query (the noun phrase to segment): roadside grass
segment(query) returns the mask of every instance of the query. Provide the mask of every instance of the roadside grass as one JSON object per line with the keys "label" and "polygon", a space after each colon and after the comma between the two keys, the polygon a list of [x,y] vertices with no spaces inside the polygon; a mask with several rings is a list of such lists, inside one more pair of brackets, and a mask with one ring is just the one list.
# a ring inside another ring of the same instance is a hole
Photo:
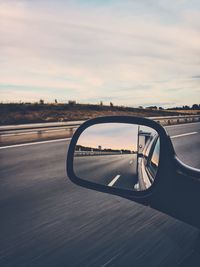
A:
{"label": "roadside grass", "polygon": [[[15,124],[30,123],[49,122],[68,121],[85,120],[101,116],[119,115],[123,115],[144,117],[165,116],[180,115],[189,114],[183,111],[154,110],[150,109],[136,108],[120,106],[93,105],[91,104],[77,104],[73,103],[63,104],[20,104],[12,103],[10,104],[0,104],[0,124],[3,125]],[[192,111],[190,114],[193,114]]]}

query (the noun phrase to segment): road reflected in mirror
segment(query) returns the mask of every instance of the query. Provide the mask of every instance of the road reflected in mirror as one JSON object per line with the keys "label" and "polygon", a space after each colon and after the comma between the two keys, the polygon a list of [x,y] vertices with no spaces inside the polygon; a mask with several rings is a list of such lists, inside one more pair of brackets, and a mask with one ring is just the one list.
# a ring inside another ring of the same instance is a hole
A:
{"label": "road reflected in mirror", "polygon": [[139,191],[143,191],[149,188],[155,180],[159,163],[160,147],[160,139],[158,133],[152,128],[140,125],[121,123],[101,123],[89,127],[83,131],[78,140],[74,153],[74,173],[78,178],[99,184],[131,190]]}

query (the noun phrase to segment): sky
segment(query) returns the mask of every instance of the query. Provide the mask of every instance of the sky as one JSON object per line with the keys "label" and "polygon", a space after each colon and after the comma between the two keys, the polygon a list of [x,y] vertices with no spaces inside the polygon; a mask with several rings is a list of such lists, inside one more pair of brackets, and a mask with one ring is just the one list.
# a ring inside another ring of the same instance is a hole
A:
{"label": "sky", "polygon": [[111,123],[104,123],[95,125],[92,126],[87,128],[80,136],[77,143],[79,145],[88,147],[97,148],[100,146],[104,149],[113,149],[137,151],[137,143],[138,125],[131,124],[127,124]]}
{"label": "sky", "polygon": [[43,99],[47,102],[52,102],[56,99],[60,102],[68,102],[68,100],[75,100],[80,103],[98,103],[102,100],[104,104],[114,103],[116,105],[124,105],[133,107],[154,105],[166,107],[189,105],[200,102],[200,0],[194,0],[101,0],[53,0],[0,0],[0,102],[34,102]]}
{"label": "sky", "polygon": [[[83,146],[88,147],[97,148],[100,146],[104,149],[109,149],[109,148],[113,149],[137,151],[138,135],[138,130],[149,133],[156,133],[156,131],[152,128],[140,125],[131,124],[123,123],[110,123],[104,124],[106,123],[100,123],[102,124],[97,124],[89,127],[83,131],[78,140],[77,144]],[[139,130],[138,128],[139,125]]]}

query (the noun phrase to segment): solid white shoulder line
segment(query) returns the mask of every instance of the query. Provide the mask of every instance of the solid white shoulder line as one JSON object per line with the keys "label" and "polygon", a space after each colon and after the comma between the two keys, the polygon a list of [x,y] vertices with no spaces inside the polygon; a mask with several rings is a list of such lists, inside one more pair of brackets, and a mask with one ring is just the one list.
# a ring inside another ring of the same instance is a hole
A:
{"label": "solid white shoulder line", "polygon": [[57,142],[68,141],[72,139],[70,138],[62,138],[64,139],[59,139],[49,140],[45,141],[35,142],[20,144],[5,146],[0,147],[0,151],[2,149],[13,148],[26,146],[30,146],[40,144],[52,143]]}
{"label": "solid white shoulder line", "polygon": [[169,138],[173,138],[171,139],[185,136],[197,134],[199,132],[188,132],[190,133],[186,133],[172,136]]}

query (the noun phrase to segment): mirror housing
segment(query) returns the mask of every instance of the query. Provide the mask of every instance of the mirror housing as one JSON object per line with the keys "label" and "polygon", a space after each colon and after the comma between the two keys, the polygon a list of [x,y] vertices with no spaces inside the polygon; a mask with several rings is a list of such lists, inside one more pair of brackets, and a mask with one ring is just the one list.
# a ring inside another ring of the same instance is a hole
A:
{"label": "mirror housing", "polygon": [[[74,135],[72,139],[68,150],[67,163],[67,173],[71,181],[78,185],[95,190],[112,194],[136,201],[143,204],[149,205],[151,201],[151,197],[152,193],[158,190],[161,184],[163,185],[166,178],[166,176],[169,172],[169,166],[167,162],[171,161],[175,154],[171,140],[162,126],[155,122],[151,120],[145,118],[125,116],[110,116],[108,117],[100,117],[86,121],[78,128]],[[74,169],[74,154],[77,142],[81,134],[89,127],[104,123],[112,123],[135,124],[152,128],[158,133],[160,140],[160,150],[159,167],[157,171],[156,178],[153,184],[147,189],[143,191],[132,191],[122,188],[113,187],[109,187],[104,185],[95,183],[90,181],[81,179],[81,178],[76,176],[76,173]]]}
{"label": "mirror housing", "polygon": [[[200,170],[191,167],[183,163],[176,155],[170,138],[163,127],[154,121],[144,118],[121,116],[114,116],[110,117],[100,117],[85,122],[78,128],[73,137],[69,146],[67,158],[67,173],[70,180],[76,184],[90,189],[116,195],[136,202],[145,205],[147,205],[155,209],[194,226],[200,229],[200,213],[198,212],[200,199]],[[158,133],[160,141],[160,149],[159,166],[154,183],[149,188],[144,191],[132,191],[120,188],[107,186],[94,183],[93,182],[81,179],[75,175],[73,167],[74,153],[77,141],[84,130],[93,125],[99,124],[101,123],[123,123],[143,125],[154,129]]]}

